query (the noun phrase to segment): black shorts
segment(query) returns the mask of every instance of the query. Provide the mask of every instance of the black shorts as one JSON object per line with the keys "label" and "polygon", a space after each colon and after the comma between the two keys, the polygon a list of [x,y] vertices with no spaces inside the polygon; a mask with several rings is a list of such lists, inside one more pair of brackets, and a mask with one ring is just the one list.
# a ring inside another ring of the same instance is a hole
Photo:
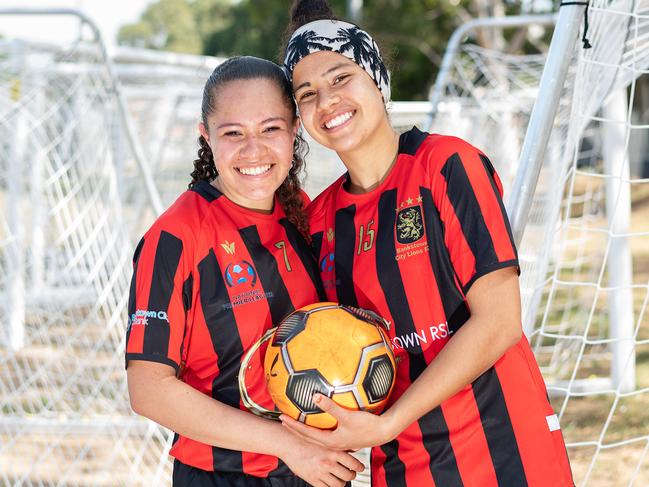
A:
{"label": "black shorts", "polygon": [[173,487],[309,487],[307,483],[295,475],[288,476],[260,478],[242,473],[231,473],[207,471],[186,465],[175,459],[173,469]]}

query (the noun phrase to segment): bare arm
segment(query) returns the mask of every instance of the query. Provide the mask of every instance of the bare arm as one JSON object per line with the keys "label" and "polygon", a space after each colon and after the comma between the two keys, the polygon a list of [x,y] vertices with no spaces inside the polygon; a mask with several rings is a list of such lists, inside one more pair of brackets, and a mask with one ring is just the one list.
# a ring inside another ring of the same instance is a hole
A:
{"label": "bare arm", "polygon": [[472,316],[453,336],[437,356],[394,404],[381,416],[363,412],[352,412],[338,406],[326,397],[319,395],[315,398],[320,407],[337,417],[340,422],[335,431],[319,431],[296,422],[282,415],[283,424],[306,437],[335,448],[358,448],[383,444],[393,439],[412,423],[472,382],[497,361],[507,349],[516,344],[521,338],[520,295],[515,268],[506,268],[489,273],[476,280],[466,296]]}
{"label": "bare arm", "polygon": [[521,324],[520,296],[518,278],[514,268],[506,268],[488,274],[478,279],[469,290],[467,296],[471,317],[453,336],[446,345],[424,371],[385,414],[385,420],[388,425],[388,439],[394,438],[409,425],[472,382],[493,365],[508,349],[519,341],[522,335]]}
{"label": "bare arm", "polygon": [[362,464],[348,453],[327,449],[304,440],[282,428],[279,423],[257,417],[252,414],[229,406],[205,395],[176,378],[173,368],[167,365],[147,361],[131,360],[127,370],[128,385],[131,404],[134,411],[182,435],[204,443],[234,450],[273,455],[281,458],[295,474],[315,485],[336,486],[354,478],[355,472],[363,470]]}

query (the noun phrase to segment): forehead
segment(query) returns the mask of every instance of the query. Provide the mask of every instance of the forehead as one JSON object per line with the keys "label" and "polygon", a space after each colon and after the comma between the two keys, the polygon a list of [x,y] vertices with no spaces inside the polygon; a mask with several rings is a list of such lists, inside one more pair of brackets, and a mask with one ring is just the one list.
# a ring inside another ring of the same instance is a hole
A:
{"label": "forehead", "polygon": [[276,116],[286,117],[290,115],[289,103],[293,100],[288,100],[276,82],[263,78],[258,79],[238,80],[231,81],[219,87],[215,93],[214,110],[210,115],[210,119],[229,118],[251,118],[269,116]]}
{"label": "forehead", "polygon": [[263,78],[257,78],[255,79],[245,79],[229,81],[217,88],[216,93],[216,100],[217,104],[230,100],[236,101],[240,97],[244,97],[248,95],[255,95],[261,97],[267,97],[273,99],[275,98],[282,99],[282,93],[280,88],[277,83],[269,79]]}
{"label": "forehead", "polygon": [[307,55],[298,62],[293,71],[293,86],[296,87],[302,83],[326,76],[329,72],[337,70],[339,68],[352,68],[361,69],[357,64],[348,58],[338,53],[329,51],[320,51]]}

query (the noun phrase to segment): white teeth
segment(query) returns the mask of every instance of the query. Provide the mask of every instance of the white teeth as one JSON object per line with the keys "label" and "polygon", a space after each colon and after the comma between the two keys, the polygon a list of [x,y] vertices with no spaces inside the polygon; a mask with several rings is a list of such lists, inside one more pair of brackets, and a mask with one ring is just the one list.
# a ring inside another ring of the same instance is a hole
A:
{"label": "white teeth", "polygon": [[348,112],[343,114],[342,114],[325,123],[325,127],[329,129],[339,126],[348,120],[353,116],[353,112]]}
{"label": "white teeth", "polygon": [[271,166],[270,164],[266,164],[268,165],[256,166],[242,167],[238,168],[239,172],[245,175],[255,176],[256,175],[260,175],[270,170]]}

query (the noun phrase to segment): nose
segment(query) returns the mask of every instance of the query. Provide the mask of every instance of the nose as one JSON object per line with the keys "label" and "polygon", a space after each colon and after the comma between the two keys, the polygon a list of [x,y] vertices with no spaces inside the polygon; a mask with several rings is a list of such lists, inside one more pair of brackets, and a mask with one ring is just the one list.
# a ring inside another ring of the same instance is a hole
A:
{"label": "nose", "polygon": [[264,148],[263,142],[255,135],[251,135],[247,137],[240,151],[240,157],[246,159],[251,159],[253,160],[259,158],[263,154]]}
{"label": "nose", "polygon": [[341,101],[339,95],[328,89],[322,89],[318,95],[318,109],[321,111],[327,111]]}

